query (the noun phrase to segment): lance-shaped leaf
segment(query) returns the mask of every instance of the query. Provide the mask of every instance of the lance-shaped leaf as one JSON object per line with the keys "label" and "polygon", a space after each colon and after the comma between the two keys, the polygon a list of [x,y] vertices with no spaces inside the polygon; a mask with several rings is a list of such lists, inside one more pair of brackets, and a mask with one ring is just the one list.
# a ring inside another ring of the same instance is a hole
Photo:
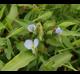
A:
{"label": "lance-shaped leaf", "polygon": [[14,21],[19,24],[19,25],[23,27],[23,26],[27,27],[30,22],[29,20],[24,21],[19,19],[17,20],[16,18]]}
{"label": "lance-shaped leaf", "polygon": [[9,14],[6,16],[7,26],[9,29],[12,29],[12,23],[14,20],[18,15],[17,5],[16,4],[12,4],[10,10]]}
{"label": "lance-shaped leaf", "polygon": [[44,20],[48,19],[52,16],[52,12],[50,11],[48,11],[43,14],[38,16],[38,18],[34,19],[33,22],[41,19]]}
{"label": "lance-shaped leaf", "polygon": [[60,23],[59,26],[65,28],[69,26],[77,24],[79,22],[75,21],[74,22],[72,21],[67,21]]}
{"label": "lance-shaped leaf", "polygon": [[75,31],[63,31],[61,35],[64,36],[80,36],[80,33]]}
{"label": "lance-shaped leaf", "polygon": [[65,36],[63,36],[62,39],[62,41],[66,47],[72,47],[72,45],[70,41],[70,39]]}
{"label": "lance-shaped leaf", "polygon": [[58,54],[52,57],[47,61],[41,65],[40,70],[41,71],[51,71],[57,69],[57,68],[62,66],[64,64],[70,61],[70,60],[72,56],[72,54],[68,52],[63,52],[65,53]]}
{"label": "lance-shaped leaf", "polygon": [[36,58],[34,57],[36,56],[32,55],[32,53],[24,51],[21,52],[10,61],[6,64],[5,65],[1,70],[2,71],[16,71],[21,68],[28,65],[28,64]]}
{"label": "lance-shaped leaf", "polygon": [[4,5],[1,10],[0,13],[0,19],[1,19],[4,13],[6,6],[7,5]]}
{"label": "lance-shaped leaf", "polygon": [[11,59],[11,56],[13,51],[11,43],[9,39],[5,39],[7,40],[7,45],[8,49],[7,47],[4,51],[6,55],[7,58],[10,59]]}
{"label": "lance-shaped leaf", "polygon": [[48,31],[49,30],[53,30],[55,28],[56,22],[53,20],[49,21],[47,21],[43,24],[44,30]]}
{"label": "lance-shaped leaf", "polygon": [[6,38],[9,38],[13,36],[17,35],[24,30],[24,27],[20,27],[22,28],[16,29],[12,31],[11,32]]}

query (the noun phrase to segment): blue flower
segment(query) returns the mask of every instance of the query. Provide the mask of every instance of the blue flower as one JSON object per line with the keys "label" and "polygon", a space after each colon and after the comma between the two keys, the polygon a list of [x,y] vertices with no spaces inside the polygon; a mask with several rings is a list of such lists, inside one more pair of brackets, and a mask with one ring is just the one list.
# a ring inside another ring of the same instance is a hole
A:
{"label": "blue flower", "polygon": [[55,33],[60,34],[64,31],[59,27],[57,29],[56,27]]}
{"label": "blue flower", "polygon": [[32,48],[33,43],[32,40],[29,39],[24,42],[24,46],[28,49],[31,50]]}
{"label": "blue flower", "polygon": [[24,44],[25,47],[30,50],[34,49],[38,47],[39,41],[38,39],[34,39],[34,41],[33,41],[30,39],[29,39],[25,41]]}
{"label": "blue flower", "polygon": [[30,24],[27,28],[29,32],[35,32],[36,28],[35,24]]}

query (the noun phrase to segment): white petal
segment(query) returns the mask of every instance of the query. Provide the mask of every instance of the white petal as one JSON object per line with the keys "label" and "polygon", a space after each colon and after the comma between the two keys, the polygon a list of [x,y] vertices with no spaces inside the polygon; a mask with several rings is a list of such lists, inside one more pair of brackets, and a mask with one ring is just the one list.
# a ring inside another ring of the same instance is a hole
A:
{"label": "white petal", "polygon": [[63,30],[59,27],[55,29],[57,30],[54,32],[58,34],[62,33]]}
{"label": "white petal", "polygon": [[34,32],[36,30],[36,26],[34,24],[30,24],[27,29],[28,29],[29,32]]}
{"label": "white petal", "polygon": [[39,41],[38,39],[34,39],[34,46],[36,49],[37,45],[38,47]]}
{"label": "white petal", "polygon": [[29,39],[24,42],[24,46],[28,49],[32,49],[33,42],[31,42],[33,41]]}

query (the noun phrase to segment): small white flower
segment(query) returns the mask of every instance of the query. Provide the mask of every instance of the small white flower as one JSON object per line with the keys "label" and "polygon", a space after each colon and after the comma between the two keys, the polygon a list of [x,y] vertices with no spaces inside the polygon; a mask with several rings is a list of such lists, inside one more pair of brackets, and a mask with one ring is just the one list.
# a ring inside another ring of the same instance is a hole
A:
{"label": "small white flower", "polygon": [[64,31],[59,27],[57,29],[56,27],[55,33],[60,34]]}
{"label": "small white flower", "polygon": [[37,48],[38,44],[39,44],[39,40],[38,39],[34,39],[34,41],[33,41],[30,39],[29,39],[25,41],[24,44],[25,47],[30,50]]}
{"label": "small white flower", "polygon": [[36,30],[36,26],[34,24],[30,24],[27,28],[29,32],[34,32]]}

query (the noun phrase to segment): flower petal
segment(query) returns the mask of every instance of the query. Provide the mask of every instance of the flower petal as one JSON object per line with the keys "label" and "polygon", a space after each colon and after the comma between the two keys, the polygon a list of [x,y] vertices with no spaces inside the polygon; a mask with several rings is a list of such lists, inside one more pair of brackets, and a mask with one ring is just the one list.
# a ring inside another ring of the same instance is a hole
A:
{"label": "flower petal", "polygon": [[28,49],[32,49],[33,42],[31,42],[33,41],[29,39],[24,42],[24,46]]}
{"label": "flower petal", "polygon": [[37,45],[38,47],[39,41],[38,39],[34,39],[34,46],[36,49]]}
{"label": "flower petal", "polygon": [[55,33],[59,34],[62,33],[63,30],[59,27],[57,29],[56,27]]}
{"label": "flower petal", "polygon": [[29,32],[34,32],[36,30],[36,26],[34,24],[30,24],[27,29],[28,29]]}

